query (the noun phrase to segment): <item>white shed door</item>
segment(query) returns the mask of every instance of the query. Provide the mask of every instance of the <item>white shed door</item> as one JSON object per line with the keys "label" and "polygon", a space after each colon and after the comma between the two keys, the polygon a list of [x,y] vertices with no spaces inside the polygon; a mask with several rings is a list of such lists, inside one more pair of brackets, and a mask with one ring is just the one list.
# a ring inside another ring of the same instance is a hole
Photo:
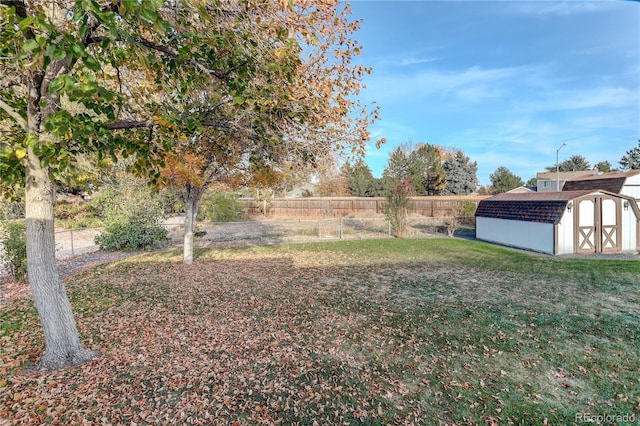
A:
{"label": "white shed door", "polygon": [[621,248],[620,231],[621,233],[621,219],[620,204],[618,199],[602,196],[595,196],[587,199],[578,200],[575,215],[576,229],[575,227],[576,253],[620,252]]}
{"label": "white shed door", "polygon": [[603,198],[601,200],[602,227],[601,232],[601,252],[620,252],[620,223],[617,199]]}
{"label": "white shed door", "polygon": [[595,220],[596,200],[595,198],[591,199],[585,199],[577,201],[576,216],[576,229],[577,243],[576,245],[578,253],[596,253],[596,224]]}

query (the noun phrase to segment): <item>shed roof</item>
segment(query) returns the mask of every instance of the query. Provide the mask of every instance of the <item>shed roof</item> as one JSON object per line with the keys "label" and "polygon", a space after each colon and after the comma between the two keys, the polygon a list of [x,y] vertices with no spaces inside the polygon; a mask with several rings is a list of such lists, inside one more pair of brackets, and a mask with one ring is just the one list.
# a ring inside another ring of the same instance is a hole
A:
{"label": "shed roof", "polygon": [[578,177],[567,181],[562,189],[567,191],[578,190],[594,190],[599,189],[618,194],[620,193],[628,177],[640,174],[640,170],[632,170],[625,172],[613,172],[590,176]]}
{"label": "shed roof", "polygon": [[571,200],[599,191],[587,190],[581,190],[579,191],[545,192],[525,193],[504,193],[482,200],[479,204],[475,216],[482,217],[544,223],[558,224],[561,219],[568,202]]}

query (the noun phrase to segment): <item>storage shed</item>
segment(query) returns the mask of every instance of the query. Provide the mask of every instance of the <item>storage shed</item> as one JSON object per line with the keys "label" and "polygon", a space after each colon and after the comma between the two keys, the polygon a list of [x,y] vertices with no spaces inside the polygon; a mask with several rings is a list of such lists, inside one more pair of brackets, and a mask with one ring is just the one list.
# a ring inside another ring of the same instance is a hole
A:
{"label": "storage shed", "polygon": [[499,194],[481,201],[476,212],[476,236],[479,240],[551,254],[639,252],[640,248],[640,210],[633,197],[600,190],[581,190],[556,192]]}

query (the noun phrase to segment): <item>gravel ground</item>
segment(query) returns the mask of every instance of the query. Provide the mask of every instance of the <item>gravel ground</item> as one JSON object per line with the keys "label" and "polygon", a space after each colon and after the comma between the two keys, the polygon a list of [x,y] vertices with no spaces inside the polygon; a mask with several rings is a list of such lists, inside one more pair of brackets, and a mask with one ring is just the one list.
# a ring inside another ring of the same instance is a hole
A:
{"label": "gravel ground", "polygon": [[624,260],[640,260],[640,253],[630,252],[622,252],[624,253],[606,254],[601,253],[599,254],[572,254],[562,255],[556,256],[559,258],[572,258],[595,259],[601,259]]}

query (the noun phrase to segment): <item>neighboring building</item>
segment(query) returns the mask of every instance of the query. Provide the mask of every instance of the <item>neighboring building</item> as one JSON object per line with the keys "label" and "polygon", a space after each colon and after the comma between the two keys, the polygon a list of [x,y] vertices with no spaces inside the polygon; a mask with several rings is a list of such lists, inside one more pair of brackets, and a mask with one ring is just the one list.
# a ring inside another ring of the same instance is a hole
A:
{"label": "neighboring building", "polygon": [[500,194],[480,201],[476,214],[476,237],[481,240],[550,254],[639,252],[640,246],[640,209],[632,197],[602,190],[585,189],[573,191]]}
{"label": "neighboring building", "polygon": [[[573,179],[585,176],[592,176],[599,172],[592,170],[586,171],[559,172],[557,175],[556,172],[539,172],[536,174],[537,184],[537,192],[545,192],[562,190],[564,185],[567,180]],[[559,184],[559,190],[558,187],[558,182]]]}
{"label": "neighboring building", "polygon": [[637,202],[640,207],[640,170],[631,170],[626,172],[613,172],[581,177],[572,179],[566,182],[563,190],[591,190],[600,189],[606,191],[631,197]]}
{"label": "neighboring building", "polygon": [[297,198],[308,197],[313,196],[315,189],[316,185],[312,183],[307,182],[293,188],[293,189],[286,193],[285,198]]}
{"label": "neighboring building", "polygon": [[518,187],[506,192],[507,193],[529,193],[536,192],[536,188],[532,188],[524,186],[520,186]]}

